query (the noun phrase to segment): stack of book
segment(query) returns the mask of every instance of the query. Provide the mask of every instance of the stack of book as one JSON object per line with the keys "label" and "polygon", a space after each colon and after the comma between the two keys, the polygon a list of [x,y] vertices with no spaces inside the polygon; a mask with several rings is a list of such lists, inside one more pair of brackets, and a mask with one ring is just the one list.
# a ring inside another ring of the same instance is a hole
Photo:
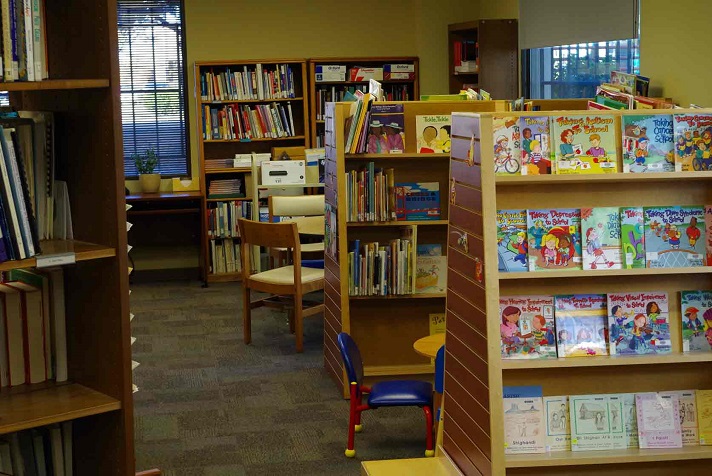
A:
{"label": "stack of book", "polygon": [[219,179],[217,180],[212,180],[208,185],[208,199],[218,199],[241,198],[245,196],[242,192],[242,179]]}
{"label": "stack of book", "polygon": [[208,215],[208,234],[209,238],[226,238],[239,237],[239,230],[237,220],[241,218],[251,219],[252,213],[252,201],[231,201],[229,202],[220,202],[210,205],[207,211]]}
{"label": "stack of book", "polygon": [[296,135],[292,112],[291,103],[287,101],[286,105],[274,103],[250,106],[226,105],[221,108],[205,105],[202,117],[203,138],[207,140],[243,140],[290,137]]}
{"label": "stack of book", "polygon": [[36,429],[27,430],[0,437],[0,474],[5,475],[73,476],[72,421],[60,423]]}
{"label": "stack of book", "polygon": [[[414,245],[412,237],[393,239],[389,243],[381,244],[374,242],[361,244],[359,240],[354,241],[353,250],[348,255],[349,283],[349,296],[382,296],[412,294],[414,290]],[[411,233],[406,229],[406,234]]]}
{"label": "stack of book", "polygon": [[233,168],[234,160],[232,159],[207,159],[204,161],[205,171],[211,171],[224,169]]}
{"label": "stack of book", "polygon": [[213,274],[236,273],[242,270],[240,250],[240,244],[231,238],[227,238],[222,240],[210,240],[211,254],[211,271]]}
{"label": "stack of book", "polygon": [[0,6],[0,18],[2,26],[2,41],[0,67],[5,82],[20,81],[40,81],[49,77],[46,38],[45,0],[4,0]]}
{"label": "stack of book", "polygon": [[295,98],[294,78],[291,66],[286,64],[277,64],[271,69],[259,63],[252,69],[246,65],[242,66],[242,71],[235,71],[228,67],[221,71],[214,70],[202,73],[200,78],[201,94],[201,100],[206,101],[262,100],[268,99]]}

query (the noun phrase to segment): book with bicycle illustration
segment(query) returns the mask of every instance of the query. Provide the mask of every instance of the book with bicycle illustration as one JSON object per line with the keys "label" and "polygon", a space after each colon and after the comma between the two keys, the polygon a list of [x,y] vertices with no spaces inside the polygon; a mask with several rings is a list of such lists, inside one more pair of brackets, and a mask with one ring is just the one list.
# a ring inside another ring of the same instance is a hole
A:
{"label": "book with bicycle illustration", "polygon": [[703,266],[706,260],[705,239],[705,218],[703,206],[670,206],[666,207],[644,207],[646,266],[650,268],[689,267]]}
{"label": "book with bicycle illustration", "polygon": [[492,120],[493,128],[495,171],[495,175],[516,175],[520,174],[521,162],[521,136],[520,131],[519,118],[512,116],[494,116]]}
{"label": "book with bicycle illustration", "polygon": [[552,117],[551,126],[555,157],[554,174],[591,174],[614,173],[618,172],[618,158],[616,144],[615,117],[608,115],[560,115]]}

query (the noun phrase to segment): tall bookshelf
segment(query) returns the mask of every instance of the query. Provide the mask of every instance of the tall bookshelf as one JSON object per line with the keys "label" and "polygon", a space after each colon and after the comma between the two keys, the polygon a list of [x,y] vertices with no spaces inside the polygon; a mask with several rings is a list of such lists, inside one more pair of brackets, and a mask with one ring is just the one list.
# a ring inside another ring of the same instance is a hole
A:
{"label": "tall bookshelf", "polygon": [[[381,80],[385,94],[392,96],[385,99],[395,101],[411,101],[419,99],[419,61],[417,57],[356,57],[348,58],[333,57],[329,58],[309,58],[309,83],[311,142],[313,147],[324,147],[325,120],[323,116],[326,102],[336,102],[343,99],[343,91],[348,90],[353,92],[357,89],[367,92],[369,81],[349,81],[351,69],[360,66],[370,68],[382,68],[387,64],[408,64],[414,66],[414,77],[410,79],[397,79]],[[316,81],[317,66],[338,65],[345,67],[346,75],[344,81]]]}
{"label": "tall bookshelf", "polygon": [[[445,312],[445,294],[420,294],[385,296],[349,296],[348,254],[357,238],[362,243],[372,241],[387,243],[391,239],[400,238],[403,230],[410,228],[418,243],[440,244],[446,254],[448,239],[447,223],[452,217],[446,198],[449,190],[449,154],[416,154],[415,120],[417,115],[440,114],[448,115],[453,111],[492,111],[506,106],[503,101],[433,102],[403,102],[405,134],[405,151],[401,154],[344,154],[344,124],[349,115],[350,103],[328,103],[326,111],[326,135],[325,198],[327,206],[327,225],[330,231],[325,239],[325,310],[324,355],[325,367],[346,398],[348,394],[348,381],[343,371],[342,362],[337,344],[337,336],[341,331],[350,333],[358,345],[362,354],[366,381],[371,382],[378,379],[411,376],[430,379],[434,371],[431,361],[414,353],[413,344],[416,340],[429,334],[429,314]],[[441,215],[438,221],[347,222],[346,172],[361,167],[371,161],[379,168],[394,168],[395,182],[439,182]],[[336,224],[329,224],[329,216],[336,214]]]}
{"label": "tall bookshelf", "polygon": [[[69,380],[65,383],[50,382],[0,389],[0,435],[66,421],[73,421],[74,475],[91,476],[99,474],[125,476],[134,474],[133,419],[126,222],[118,56],[117,5],[116,0],[75,0],[64,2],[45,1],[50,81],[1,83],[0,90],[10,91],[10,104],[17,109],[54,112],[56,125],[55,137],[57,178],[68,182],[75,240],[42,242],[42,256],[73,253],[77,264],[64,266]],[[2,271],[37,266],[37,258],[5,262],[0,265]]]}
{"label": "tall bookshelf", "polygon": [[[453,153],[450,163],[455,192],[451,206],[450,236],[467,236],[466,245],[450,240],[445,378],[445,407],[443,448],[465,475],[496,474],[537,476],[572,474],[591,476],[616,473],[630,475],[707,474],[712,453],[712,446],[691,446],[659,450],[635,449],[511,455],[504,454],[504,437],[502,385],[541,385],[545,396],[578,394],[644,392],[712,388],[709,369],[712,353],[682,354],[679,290],[704,289],[712,286],[712,267],[499,273],[498,268],[496,209],[547,208],[557,203],[564,207],[699,205],[711,201],[712,172],[582,175],[494,176],[492,114],[453,114]],[[608,356],[541,360],[501,360],[500,352],[499,296],[639,291],[658,290],[668,292],[673,354],[623,357]],[[468,144],[475,143],[473,164],[460,152]],[[620,115],[639,111],[601,113],[615,117],[616,130],[620,131]],[[670,114],[669,110],[645,110],[646,114]],[[673,112],[710,113],[710,110],[677,110]],[[546,102],[541,109],[555,108],[555,102]],[[553,113],[537,112],[528,114],[549,116]],[[483,272],[478,280],[478,262]],[[619,157],[621,140],[617,131]],[[516,117],[528,113],[507,113]]]}
{"label": "tall bookshelf", "polygon": [[[513,99],[519,97],[518,56],[518,22],[514,19],[504,19],[500,20],[481,20],[452,24],[448,25],[448,73],[450,93],[458,93],[464,86],[481,88],[488,92],[496,99]],[[456,43],[468,45],[467,49],[469,54],[468,58],[477,63],[477,69],[459,73],[455,68],[456,61],[455,48]],[[472,59],[476,54],[476,60]]]}
{"label": "tall bookshelf", "polygon": [[[195,63],[197,113],[199,143],[201,188],[205,193],[206,197],[203,208],[204,229],[208,230],[208,210],[221,202],[238,200],[253,202],[252,219],[257,220],[259,216],[259,206],[257,202],[257,190],[252,186],[256,183],[253,166],[237,167],[228,166],[218,169],[206,170],[206,160],[218,159],[231,160],[236,154],[269,153],[273,147],[303,146],[309,148],[309,114],[307,98],[307,70],[306,59],[267,59],[262,60],[208,61]],[[248,107],[252,109],[273,104],[291,109],[295,134],[284,137],[251,139],[223,138],[218,139],[204,135],[203,130],[206,113],[205,109],[218,110],[229,107],[235,108]],[[242,73],[246,71],[250,73],[255,71],[259,63],[264,71],[272,71],[279,65],[287,65],[293,72],[293,97],[266,99],[237,99],[233,96],[222,99],[206,98],[201,94],[201,79],[205,73],[223,73],[227,71]],[[209,195],[210,183],[214,180],[224,180],[238,178],[242,181],[242,193],[231,198],[213,198]],[[207,275],[206,282],[240,281],[241,272],[227,273],[216,273],[211,268]],[[211,262],[211,241],[206,237],[202,253],[204,261],[209,266]]]}

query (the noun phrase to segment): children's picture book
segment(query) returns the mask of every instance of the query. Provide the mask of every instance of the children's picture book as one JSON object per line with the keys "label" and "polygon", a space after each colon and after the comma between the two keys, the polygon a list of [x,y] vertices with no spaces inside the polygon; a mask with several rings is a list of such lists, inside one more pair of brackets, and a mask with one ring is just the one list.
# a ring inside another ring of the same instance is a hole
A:
{"label": "children's picture book", "polygon": [[607,302],[605,294],[578,294],[574,295],[561,295],[555,296],[555,325],[557,333],[557,352],[559,357],[586,357],[608,354],[606,338],[608,333],[606,326]]}
{"label": "children's picture book", "polygon": [[542,399],[541,397],[527,397],[523,398],[504,398],[504,418],[505,454],[538,453],[545,453],[545,434]]}
{"label": "children's picture book", "polygon": [[440,194],[438,182],[419,182],[415,183],[399,183],[395,184],[396,212],[396,219],[409,221],[436,220],[440,220]]}
{"label": "children's picture book", "polygon": [[405,140],[403,106],[402,104],[381,104],[374,102],[371,107],[368,126],[369,127],[367,140],[366,153],[403,153]]}
{"label": "children's picture book", "polygon": [[613,115],[561,115],[552,117],[551,133],[553,137],[554,151],[556,160],[553,168],[555,174],[590,174],[617,173],[617,160],[616,137]]}
{"label": "children's picture book", "polygon": [[705,240],[701,237],[706,232],[704,210],[702,206],[672,206],[668,207],[644,207],[645,232],[646,268],[688,267],[703,266],[706,259]]}
{"label": "children's picture book", "polygon": [[543,398],[543,402],[545,415],[546,435],[546,451],[550,452],[571,451],[571,428],[570,428],[568,396],[550,396]]}
{"label": "children's picture book", "polygon": [[696,392],[696,403],[698,423],[699,443],[701,445],[712,445],[712,390],[698,390]]}
{"label": "children's picture book", "polygon": [[712,115],[706,114],[694,114],[685,113],[681,114],[673,114],[675,171],[698,171],[709,170],[712,165],[711,149],[712,145]]}
{"label": "children's picture book", "polygon": [[521,133],[521,152],[522,156],[521,165],[521,175],[536,175],[551,174],[552,170],[550,133],[549,120],[549,116],[521,116],[519,125]]}
{"label": "children's picture book", "polygon": [[445,294],[447,289],[447,256],[416,256],[416,269],[415,292],[417,294],[429,293],[430,294]]}
{"label": "children's picture book", "polygon": [[610,416],[608,401],[608,395],[571,395],[569,399],[571,427],[571,451],[607,450],[613,447]]}
{"label": "children's picture book", "polygon": [[513,116],[493,116],[493,129],[495,172],[498,175],[505,175],[520,174],[521,162],[521,138],[519,122],[518,118]]}
{"label": "children's picture book", "polygon": [[678,396],[674,394],[663,394],[652,392],[636,394],[636,403],[639,443],[639,448],[682,448],[682,433],[679,415],[680,409]]}
{"label": "children's picture book", "polygon": [[514,398],[520,398],[543,397],[543,388],[539,385],[532,385],[528,386],[503,386],[503,399]]}
{"label": "children's picture book", "polygon": [[675,168],[675,162],[673,150],[673,126],[672,115],[622,115],[622,128],[623,172],[630,173],[673,172]]}
{"label": "children's picture book", "polygon": [[417,153],[449,153],[451,146],[451,115],[416,115],[416,127]]}
{"label": "children's picture book", "polygon": [[702,290],[696,291],[681,291],[682,338],[682,346],[683,352],[712,352],[712,291]]}
{"label": "children's picture book", "polygon": [[596,208],[581,208],[581,233],[583,240],[582,250],[583,258],[583,269],[587,270],[608,269],[622,269],[621,236],[621,222],[620,211],[618,207],[600,207]]}
{"label": "children's picture book", "polygon": [[705,235],[706,243],[706,255],[705,266],[712,266],[712,205],[705,205],[704,209],[705,211],[705,227],[706,231]]}
{"label": "children's picture book", "polygon": [[542,210],[527,210],[527,236],[529,243],[528,249],[529,257],[529,271],[542,271],[568,269],[582,269],[581,238],[581,221],[579,209],[544,209]]}
{"label": "children's picture book", "polygon": [[668,296],[666,292],[658,291],[648,292],[608,293],[608,313],[609,345],[610,355],[666,354],[672,352],[672,347],[668,309]]}
{"label": "children's picture book", "polygon": [[429,316],[429,335],[441,334],[445,333],[446,329],[446,313],[430,313]]}
{"label": "children's picture book", "polygon": [[623,420],[625,431],[626,448],[638,448],[639,446],[638,436],[637,415],[635,400],[635,393],[626,393],[624,394],[619,394],[623,402]]}
{"label": "children's picture book", "polygon": [[621,245],[625,269],[646,268],[646,261],[644,237],[645,237],[644,222],[644,213],[642,207],[625,207],[620,209],[621,223]]}
{"label": "children's picture book", "polygon": [[610,394],[608,397],[608,406],[611,430],[611,449],[626,449],[626,434],[624,418],[624,400],[622,395],[618,394]]}
{"label": "children's picture book", "polygon": [[525,210],[497,210],[496,217],[497,222],[498,268],[500,272],[518,272],[528,271],[528,251],[529,247],[527,239],[527,215]]}
{"label": "children's picture book", "polygon": [[661,392],[661,395],[677,395],[679,403],[679,416],[682,433],[682,440],[683,446],[695,446],[699,445],[698,425],[695,390],[685,390],[683,391]]}
{"label": "children's picture book", "polygon": [[501,333],[501,358],[518,359],[557,358],[557,354],[555,338],[554,311],[553,296],[515,296],[509,297],[501,296],[499,302],[499,308],[501,319],[500,329]]}
{"label": "children's picture book", "polygon": [[417,249],[417,256],[442,256],[442,244],[417,244],[416,251]]}

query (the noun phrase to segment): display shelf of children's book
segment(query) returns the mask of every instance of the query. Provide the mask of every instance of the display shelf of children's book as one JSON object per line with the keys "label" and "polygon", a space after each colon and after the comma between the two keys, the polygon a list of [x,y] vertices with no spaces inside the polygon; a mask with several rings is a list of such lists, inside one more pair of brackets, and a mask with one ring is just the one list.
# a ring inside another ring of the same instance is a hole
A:
{"label": "display shelf of children's book", "polygon": [[417,153],[399,152],[397,153],[376,153],[354,154],[345,154],[345,158],[348,160],[407,160],[420,159],[424,160],[443,159],[449,159],[449,153]]}
{"label": "display shelf of children's book", "polygon": [[653,449],[641,449],[637,448],[584,452],[563,452],[539,454],[526,454],[508,455],[505,460],[507,468],[548,467],[563,466],[593,465],[623,463],[636,463],[654,461],[672,461],[681,460],[712,459],[712,447],[702,446],[687,446],[679,448]]}
{"label": "display shelf of children's book", "polygon": [[690,353],[673,352],[666,354],[643,354],[632,357],[625,355],[601,355],[583,359],[564,358],[530,359],[503,359],[502,364],[502,370],[540,369],[553,368],[576,367],[626,366],[631,365],[666,365],[684,363],[712,362],[712,353],[700,352]]}

